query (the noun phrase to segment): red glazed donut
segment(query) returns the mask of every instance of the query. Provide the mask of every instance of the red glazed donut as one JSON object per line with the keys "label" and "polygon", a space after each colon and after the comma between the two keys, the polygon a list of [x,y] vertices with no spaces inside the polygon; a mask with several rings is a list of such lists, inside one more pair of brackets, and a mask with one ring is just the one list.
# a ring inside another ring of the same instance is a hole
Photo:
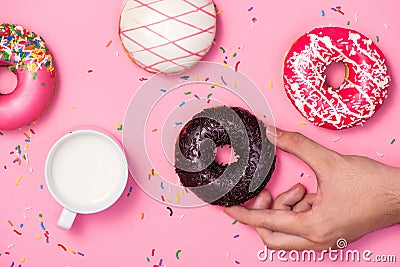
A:
{"label": "red glazed donut", "polygon": [[[349,128],[357,125],[361,125],[375,113],[383,103],[387,96],[387,91],[390,80],[385,58],[379,48],[367,37],[356,31],[338,27],[324,27],[315,29],[299,38],[287,53],[284,63],[284,84],[286,93],[294,106],[313,124],[330,129],[340,129]],[[325,71],[327,66],[333,62],[341,62],[345,65],[346,73],[344,82],[337,88],[328,87],[325,83]]]}
{"label": "red glazed donut", "polygon": [[47,108],[51,100],[55,90],[55,76],[53,60],[46,45],[41,37],[32,32],[30,32],[19,26],[12,24],[0,24],[0,66],[6,66],[17,75],[18,82],[14,91],[8,94],[0,95],[0,130],[12,130],[26,125],[37,119]]}

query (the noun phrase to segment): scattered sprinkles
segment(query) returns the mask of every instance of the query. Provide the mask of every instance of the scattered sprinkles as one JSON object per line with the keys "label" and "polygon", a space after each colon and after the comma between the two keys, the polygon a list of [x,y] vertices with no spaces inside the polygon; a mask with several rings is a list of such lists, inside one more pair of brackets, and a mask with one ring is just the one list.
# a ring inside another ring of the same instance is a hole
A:
{"label": "scattered sprinkles", "polygon": [[235,220],[233,222],[232,220],[232,225],[234,225],[239,221]]}
{"label": "scattered sprinkles", "polygon": [[325,15],[325,11],[323,10],[321,10],[321,14],[323,18]]}
{"label": "scattered sprinkles", "polygon": [[160,91],[164,93],[168,91],[164,89],[160,89]]}
{"label": "scattered sprinkles", "polygon": [[112,41],[111,39],[106,45],[106,49],[107,48],[111,45]]}
{"label": "scattered sprinkles", "polygon": [[253,10],[253,6],[252,6],[248,8],[248,10],[249,12]]}
{"label": "scattered sprinkles", "polygon": [[179,104],[179,107],[182,107],[184,104],[185,106],[185,103],[187,102],[183,101]]}
{"label": "scattered sprinkles", "polygon": [[123,129],[123,125],[118,123],[117,121],[116,126],[117,130],[121,131]]}
{"label": "scattered sprinkles", "polygon": [[220,51],[221,49],[222,53],[225,53],[226,52],[224,48],[222,47],[220,47]]}
{"label": "scattered sprinkles", "polygon": [[239,237],[241,235],[237,234],[232,237],[235,239]]}
{"label": "scattered sprinkles", "polygon": [[238,61],[237,63],[236,61],[235,68],[236,73],[238,70],[238,66],[239,68],[240,61]]}
{"label": "scattered sprinkles", "polygon": [[390,144],[394,144],[396,140],[396,139],[393,138],[390,143]]}
{"label": "scattered sprinkles", "polygon": [[376,40],[379,44],[380,38],[379,40],[379,36],[376,36]]}

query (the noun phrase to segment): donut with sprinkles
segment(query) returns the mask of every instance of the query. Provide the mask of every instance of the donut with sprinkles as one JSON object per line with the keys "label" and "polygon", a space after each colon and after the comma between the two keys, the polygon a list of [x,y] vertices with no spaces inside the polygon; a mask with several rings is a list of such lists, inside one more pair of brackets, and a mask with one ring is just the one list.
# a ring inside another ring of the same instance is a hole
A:
{"label": "donut with sprinkles", "polygon": [[13,130],[25,126],[39,118],[48,107],[54,94],[56,85],[53,59],[45,43],[43,38],[27,30],[20,26],[12,24],[0,24],[0,67],[8,67],[9,70],[16,74],[17,80],[17,86],[13,91],[7,94],[0,94],[0,130]]}
{"label": "donut with sprinkles", "polygon": [[[322,27],[313,30],[297,39],[288,52],[284,61],[283,81],[286,93],[292,103],[304,117],[314,124],[325,128],[338,130],[361,125],[374,115],[374,114],[382,105],[387,96],[390,79],[384,55],[372,40],[357,31],[338,27]],[[325,83],[326,77],[324,73],[327,66],[334,62],[342,62],[345,67],[345,78],[342,84],[337,88],[333,88]]]}

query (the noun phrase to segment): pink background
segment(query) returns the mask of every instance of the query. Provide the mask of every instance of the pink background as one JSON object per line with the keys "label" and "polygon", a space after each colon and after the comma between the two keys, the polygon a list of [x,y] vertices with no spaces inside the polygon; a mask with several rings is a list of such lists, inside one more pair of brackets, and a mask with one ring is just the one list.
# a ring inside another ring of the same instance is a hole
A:
{"label": "pink background", "polygon": [[[27,152],[30,163],[14,164],[15,156],[8,154],[19,144],[23,148],[27,128],[3,133],[0,138],[0,266],[18,265],[27,266],[151,266],[161,264],[169,266],[238,266],[262,266],[272,263],[258,261],[256,254],[263,245],[252,228],[238,224],[232,225],[232,219],[226,216],[219,207],[209,206],[192,209],[173,208],[173,215],[169,216],[166,206],[156,202],[139,189],[131,177],[121,199],[110,209],[94,215],[79,215],[71,231],[57,229],[56,224],[61,208],[51,196],[45,185],[43,170],[46,154],[54,141],[69,130],[85,126],[100,127],[111,132],[120,140],[122,132],[117,129],[117,123],[122,125],[125,110],[133,94],[142,83],[138,78],[151,76],[132,63],[124,54],[118,36],[118,23],[122,2],[116,1],[72,0],[68,1],[28,0],[17,1],[5,0],[0,5],[0,21],[20,24],[44,37],[54,56],[58,73],[58,85],[55,99],[46,114],[30,127],[35,130]],[[340,153],[364,155],[385,163],[400,167],[398,156],[400,126],[397,122],[399,117],[400,95],[397,89],[400,58],[398,46],[400,23],[398,16],[398,1],[368,1],[362,0],[340,1],[291,1],[239,0],[229,1],[215,0],[218,10],[216,43],[204,60],[222,62],[228,55],[228,64],[232,66],[240,59],[239,69],[258,84],[270,104],[278,126],[285,129],[299,131]],[[297,122],[307,122],[289,102],[283,90],[282,81],[282,60],[287,50],[296,37],[317,26],[333,24],[346,27],[348,20],[351,28],[358,30],[375,40],[376,35],[381,39],[378,45],[386,56],[393,80],[387,101],[374,117],[362,127],[341,131],[330,131],[307,124],[303,126]],[[278,151],[277,169],[268,187],[275,195],[298,182],[305,183],[310,190],[315,190],[315,179],[309,168],[296,158]],[[400,257],[398,226],[373,233],[350,245],[351,249],[370,249],[376,254],[395,254]],[[50,234],[49,243],[45,241],[44,232],[40,224],[39,214],[43,215],[44,225]],[[83,257],[58,247],[59,243],[85,255]],[[330,9],[338,5],[342,6],[344,16]],[[178,248],[182,251],[178,260],[174,257]],[[17,186],[13,186],[19,175],[23,177]],[[134,187],[131,196],[127,196],[130,186]],[[328,266],[342,263],[324,262]],[[253,28],[252,17],[258,18]],[[237,57],[231,58],[232,52],[237,52]],[[393,138],[399,139],[393,144],[389,144]],[[288,265],[274,261],[274,265]],[[325,17],[321,16],[321,10],[325,10]],[[113,44],[105,48],[110,39]],[[227,51],[223,55],[220,45]],[[18,236],[13,229],[23,233]],[[388,263],[380,266],[395,266]],[[384,154],[380,158],[376,152]]]}

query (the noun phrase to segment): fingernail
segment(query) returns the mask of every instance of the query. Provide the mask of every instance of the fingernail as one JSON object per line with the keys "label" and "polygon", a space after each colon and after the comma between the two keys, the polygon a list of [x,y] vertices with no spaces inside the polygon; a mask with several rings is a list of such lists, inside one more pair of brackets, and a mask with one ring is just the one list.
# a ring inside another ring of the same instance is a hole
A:
{"label": "fingernail", "polygon": [[268,125],[266,128],[266,134],[274,137],[278,137],[282,135],[282,130],[271,125]]}

